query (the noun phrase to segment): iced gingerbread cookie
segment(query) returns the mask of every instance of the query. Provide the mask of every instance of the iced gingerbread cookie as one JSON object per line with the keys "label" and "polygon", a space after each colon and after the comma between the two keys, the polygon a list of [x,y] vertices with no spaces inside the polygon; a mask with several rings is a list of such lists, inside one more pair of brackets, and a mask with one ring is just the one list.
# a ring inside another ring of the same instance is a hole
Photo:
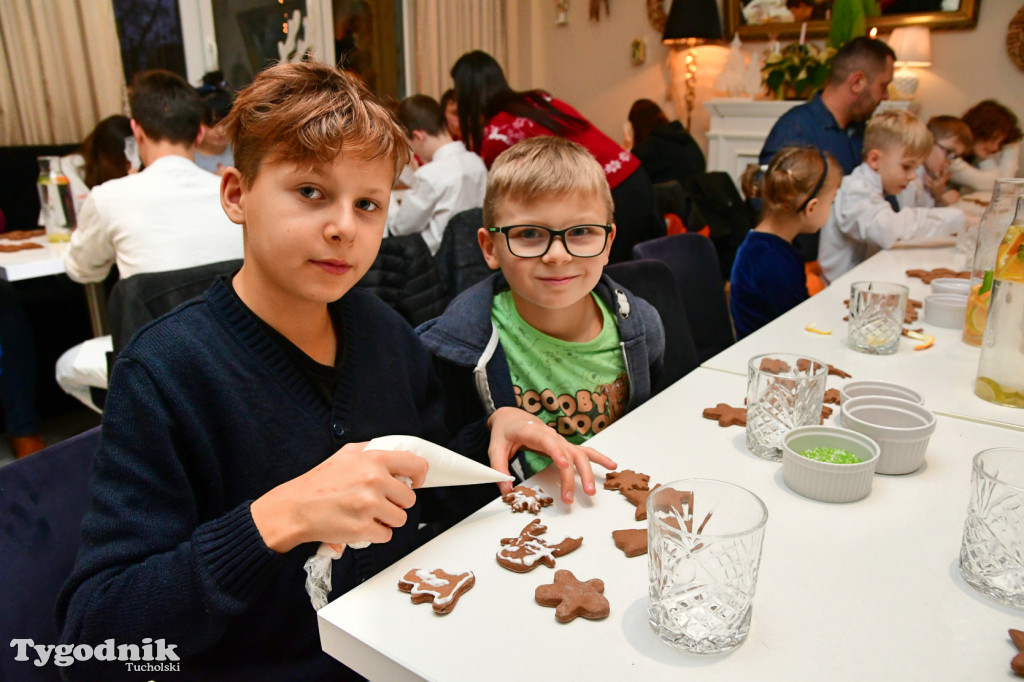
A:
{"label": "iced gingerbread cookie", "polygon": [[599,579],[593,579],[583,582],[578,580],[570,571],[561,569],[555,572],[553,584],[547,584],[536,587],[535,600],[542,606],[556,607],[556,620],[563,623],[568,622],[579,616],[591,619],[599,619],[607,617],[610,612],[609,602],[603,594],[605,584]]}
{"label": "iced gingerbread cookie", "polygon": [[513,512],[522,512],[527,511],[534,514],[539,514],[541,507],[553,505],[553,498],[545,494],[543,490],[539,488],[532,488],[528,486],[515,486],[510,492],[502,496],[502,500],[510,505]]}
{"label": "iced gingerbread cookie", "polygon": [[533,519],[516,538],[505,538],[501,540],[502,547],[496,555],[497,563],[508,570],[523,573],[529,571],[542,563],[552,569],[555,565],[555,558],[562,556],[578,548],[582,543],[583,538],[571,538],[567,537],[557,544],[551,545],[539,537],[548,529],[537,519]]}
{"label": "iced gingerbread cookie", "polygon": [[432,601],[434,611],[439,614],[446,614],[452,611],[461,596],[475,585],[475,576],[471,571],[457,574],[450,574],[438,569],[430,571],[422,569],[412,569],[399,581],[398,586],[401,591],[410,593],[412,602],[418,604]]}
{"label": "iced gingerbread cookie", "polygon": [[648,548],[647,529],[626,529],[624,530],[617,530],[612,532],[613,539],[616,547],[623,551],[626,557],[633,557],[647,553]]}
{"label": "iced gingerbread cookie", "polygon": [[618,490],[623,491],[632,489],[643,490],[648,490],[649,475],[626,469],[623,471],[612,471],[607,473],[605,482],[603,487],[608,490]]}

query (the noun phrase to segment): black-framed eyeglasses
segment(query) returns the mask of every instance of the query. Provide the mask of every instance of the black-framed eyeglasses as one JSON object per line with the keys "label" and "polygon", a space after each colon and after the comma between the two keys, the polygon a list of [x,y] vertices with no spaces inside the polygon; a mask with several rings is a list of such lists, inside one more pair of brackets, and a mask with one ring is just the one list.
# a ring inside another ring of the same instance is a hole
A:
{"label": "black-framed eyeglasses", "polygon": [[488,228],[488,232],[497,232],[505,236],[510,253],[515,256],[523,258],[538,258],[546,254],[555,238],[560,238],[565,249],[572,256],[582,258],[596,257],[604,251],[612,225],[580,224],[561,230],[553,230],[544,226],[530,225],[516,225]]}
{"label": "black-framed eyeglasses", "polygon": [[960,154],[936,141],[935,145],[944,152],[946,158],[950,163],[960,158]]}

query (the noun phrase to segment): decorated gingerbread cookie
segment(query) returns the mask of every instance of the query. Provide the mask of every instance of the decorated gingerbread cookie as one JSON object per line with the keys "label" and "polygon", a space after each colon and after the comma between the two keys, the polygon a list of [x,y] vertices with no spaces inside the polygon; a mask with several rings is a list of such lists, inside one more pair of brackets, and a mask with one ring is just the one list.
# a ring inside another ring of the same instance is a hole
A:
{"label": "decorated gingerbread cookie", "polygon": [[508,493],[502,496],[502,500],[510,505],[513,512],[522,512],[527,511],[534,514],[539,514],[541,508],[553,504],[553,498],[545,494],[543,490],[539,488],[533,488],[521,485],[515,487]]}
{"label": "decorated gingerbread cookie", "polygon": [[703,418],[717,420],[719,425],[723,427],[734,425],[742,426],[746,426],[747,416],[747,408],[733,407],[725,403],[719,403],[714,407],[704,409],[702,414]]}
{"label": "decorated gingerbread cookie", "polygon": [[561,569],[555,572],[554,583],[537,586],[534,599],[542,606],[556,607],[556,620],[563,623],[571,621],[579,616],[591,619],[599,619],[607,617],[610,612],[609,602],[603,594],[605,584],[599,579],[592,579],[584,582],[577,579],[570,571]]}
{"label": "decorated gingerbread cookie", "polygon": [[541,563],[554,569],[556,558],[564,555],[578,548],[582,543],[583,538],[571,538],[567,537],[557,544],[551,545],[539,537],[548,529],[537,519],[533,519],[516,538],[505,538],[501,540],[502,547],[496,555],[497,562],[503,567],[514,572],[528,572]]}
{"label": "decorated gingerbread cookie", "polygon": [[633,557],[647,553],[648,544],[647,539],[647,529],[626,529],[613,531],[612,534],[616,547],[623,551],[626,557]]}
{"label": "decorated gingerbread cookie", "polygon": [[457,574],[450,574],[438,569],[430,571],[422,569],[412,569],[399,581],[398,586],[400,590],[410,593],[412,602],[418,604],[432,601],[434,611],[439,614],[446,614],[452,611],[461,596],[475,585],[475,575],[470,571]]}
{"label": "decorated gingerbread cookie", "polygon": [[626,469],[622,471],[612,471],[607,473],[604,488],[610,490],[618,490],[622,491],[634,489],[639,490],[647,490],[649,486],[649,475]]}

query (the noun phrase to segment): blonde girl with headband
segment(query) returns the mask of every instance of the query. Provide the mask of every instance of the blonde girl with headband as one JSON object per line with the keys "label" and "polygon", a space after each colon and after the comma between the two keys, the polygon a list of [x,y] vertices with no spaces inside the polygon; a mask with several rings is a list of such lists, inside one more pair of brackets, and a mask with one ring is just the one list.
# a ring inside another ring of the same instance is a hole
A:
{"label": "blonde girl with headband", "polygon": [[730,279],[730,304],[738,338],[743,338],[773,320],[809,297],[803,258],[792,242],[797,235],[817,233],[826,222],[842,178],[842,169],[831,155],[814,148],[788,147],[780,150],[772,159],[759,182],[751,182],[753,175],[761,169],[751,167],[744,176],[744,186],[762,199],[762,219],[755,229],[749,232],[737,252]]}

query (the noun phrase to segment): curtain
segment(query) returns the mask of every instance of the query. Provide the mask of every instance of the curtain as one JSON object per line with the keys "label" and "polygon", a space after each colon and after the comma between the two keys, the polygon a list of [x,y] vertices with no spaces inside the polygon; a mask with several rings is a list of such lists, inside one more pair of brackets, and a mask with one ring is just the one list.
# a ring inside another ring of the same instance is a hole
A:
{"label": "curtain", "polygon": [[508,48],[505,28],[507,24],[506,0],[415,0],[410,2],[414,19],[413,75],[415,80],[407,86],[409,94],[427,94],[437,99],[453,85],[450,73],[452,65],[463,54],[476,48],[489,53],[505,68],[508,77]]}
{"label": "curtain", "polygon": [[112,0],[1,0],[0,5],[0,60],[7,75],[0,78],[0,146],[80,143],[100,120],[110,115],[127,112],[126,91]]}

